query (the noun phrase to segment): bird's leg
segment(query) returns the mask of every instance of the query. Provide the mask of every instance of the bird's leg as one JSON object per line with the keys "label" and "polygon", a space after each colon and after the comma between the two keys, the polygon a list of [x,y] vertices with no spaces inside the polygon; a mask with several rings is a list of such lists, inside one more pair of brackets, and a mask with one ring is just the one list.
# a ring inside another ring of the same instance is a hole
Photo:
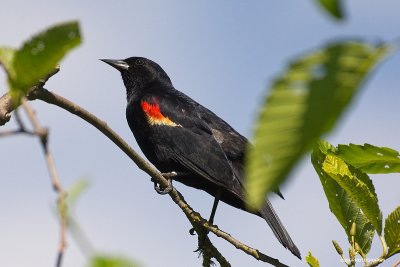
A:
{"label": "bird's leg", "polygon": [[[222,195],[222,191],[219,187],[216,192],[212,209],[208,223],[211,225],[213,225],[214,218],[217,208],[219,201]],[[209,231],[207,230],[205,230],[205,236],[202,237],[201,240],[199,236],[199,242],[198,244],[199,246],[197,250],[194,251],[196,252],[201,251],[206,240],[206,236],[208,235]],[[193,228],[188,232],[192,235],[194,235],[194,228]]]}
{"label": "bird's leg", "polygon": [[212,225],[214,220],[214,218],[217,208],[219,201],[221,197],[222,193],[220,189],[217,189],[217,190],[214,201],[212,209],[208,222]]}
{"label": "bird's leg", "polygon": [[[218,204],[222,194],[222,191],[219,189],[218,188],[215,196],[213,205],[211,213],[208,221],[210,225],[214,225],[213,224],[214,219]],[[195,228],[191,228],[189,231],[190,234],[193,235],[194,235]]]}
{"label": "bird's leg", "polygon": [[154,188],[158,194],[163,195],[167,194],[173,189],[172,182],[172,178],[178,175],[177,174],[177,173],[173,171],[172,172],[166,173],[161,173],[162,176],[167,179],[168,183],[168,185],[166,188],[162,188],[153,178],[151,179],[154,184]]}

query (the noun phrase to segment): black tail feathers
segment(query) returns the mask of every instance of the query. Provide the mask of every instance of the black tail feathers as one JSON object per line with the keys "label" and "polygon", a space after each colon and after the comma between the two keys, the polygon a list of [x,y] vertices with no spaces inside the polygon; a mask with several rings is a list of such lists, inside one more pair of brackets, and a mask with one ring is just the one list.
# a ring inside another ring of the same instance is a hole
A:
{"label": "black tail feathers", "polygon": [[259,211],[261,215],[266,221],[269,225],[273,231],[273,232],[277,238],[283,246],[291,251],[294,255],[300,259],[301,259],[301,255],[299,250],[292,240],[287,231],[284,227],[268,199],[267,198],[263,208]]}

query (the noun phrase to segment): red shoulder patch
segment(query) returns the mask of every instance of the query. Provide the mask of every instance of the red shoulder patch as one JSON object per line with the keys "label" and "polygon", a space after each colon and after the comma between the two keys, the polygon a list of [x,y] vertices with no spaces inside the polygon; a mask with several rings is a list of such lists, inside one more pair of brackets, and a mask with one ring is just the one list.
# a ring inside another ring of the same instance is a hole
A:
{"label": "red shoulder patch", "polygon": [[154,104],[144,101],[141,102],[141,107],[145,114],[151,117],[151,118],[158,119],[160,120],[164,118],[163,114],[161,113],[159,105],[156,103]]}
{"label": "red shoulder patch", "polygon": [[146,116],[149,123],[149,124],[154,125],[162,125],[174,127],[181,127],[181,125],[176,123],[172,121],[167,117],[163,115],[158,104],[159,103],[151,103],[143,100],[142,102],[141,100],[141,107]]}

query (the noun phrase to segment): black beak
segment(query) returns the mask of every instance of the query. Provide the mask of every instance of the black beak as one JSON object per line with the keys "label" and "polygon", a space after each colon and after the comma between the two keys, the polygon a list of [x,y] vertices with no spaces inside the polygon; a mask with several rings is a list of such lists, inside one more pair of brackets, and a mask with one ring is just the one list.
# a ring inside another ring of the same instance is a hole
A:
{"label": "black beak", "polygon": [[120,60],[106,59],[99,59],[102,61],[108,64],[116,69],[120,71],[127,70],[128,70],[129,66],[124,60]]}

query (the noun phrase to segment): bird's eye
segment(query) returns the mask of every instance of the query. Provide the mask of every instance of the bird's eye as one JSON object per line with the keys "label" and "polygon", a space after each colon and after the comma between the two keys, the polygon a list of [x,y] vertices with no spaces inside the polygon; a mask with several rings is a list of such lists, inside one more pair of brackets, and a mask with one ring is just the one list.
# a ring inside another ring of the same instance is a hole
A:
{"label": "bird's eye", "polygon": [[144,63],[145,62],[141,59],[139,59],[135,61],[135,64],[138,65],[143,65]]}

